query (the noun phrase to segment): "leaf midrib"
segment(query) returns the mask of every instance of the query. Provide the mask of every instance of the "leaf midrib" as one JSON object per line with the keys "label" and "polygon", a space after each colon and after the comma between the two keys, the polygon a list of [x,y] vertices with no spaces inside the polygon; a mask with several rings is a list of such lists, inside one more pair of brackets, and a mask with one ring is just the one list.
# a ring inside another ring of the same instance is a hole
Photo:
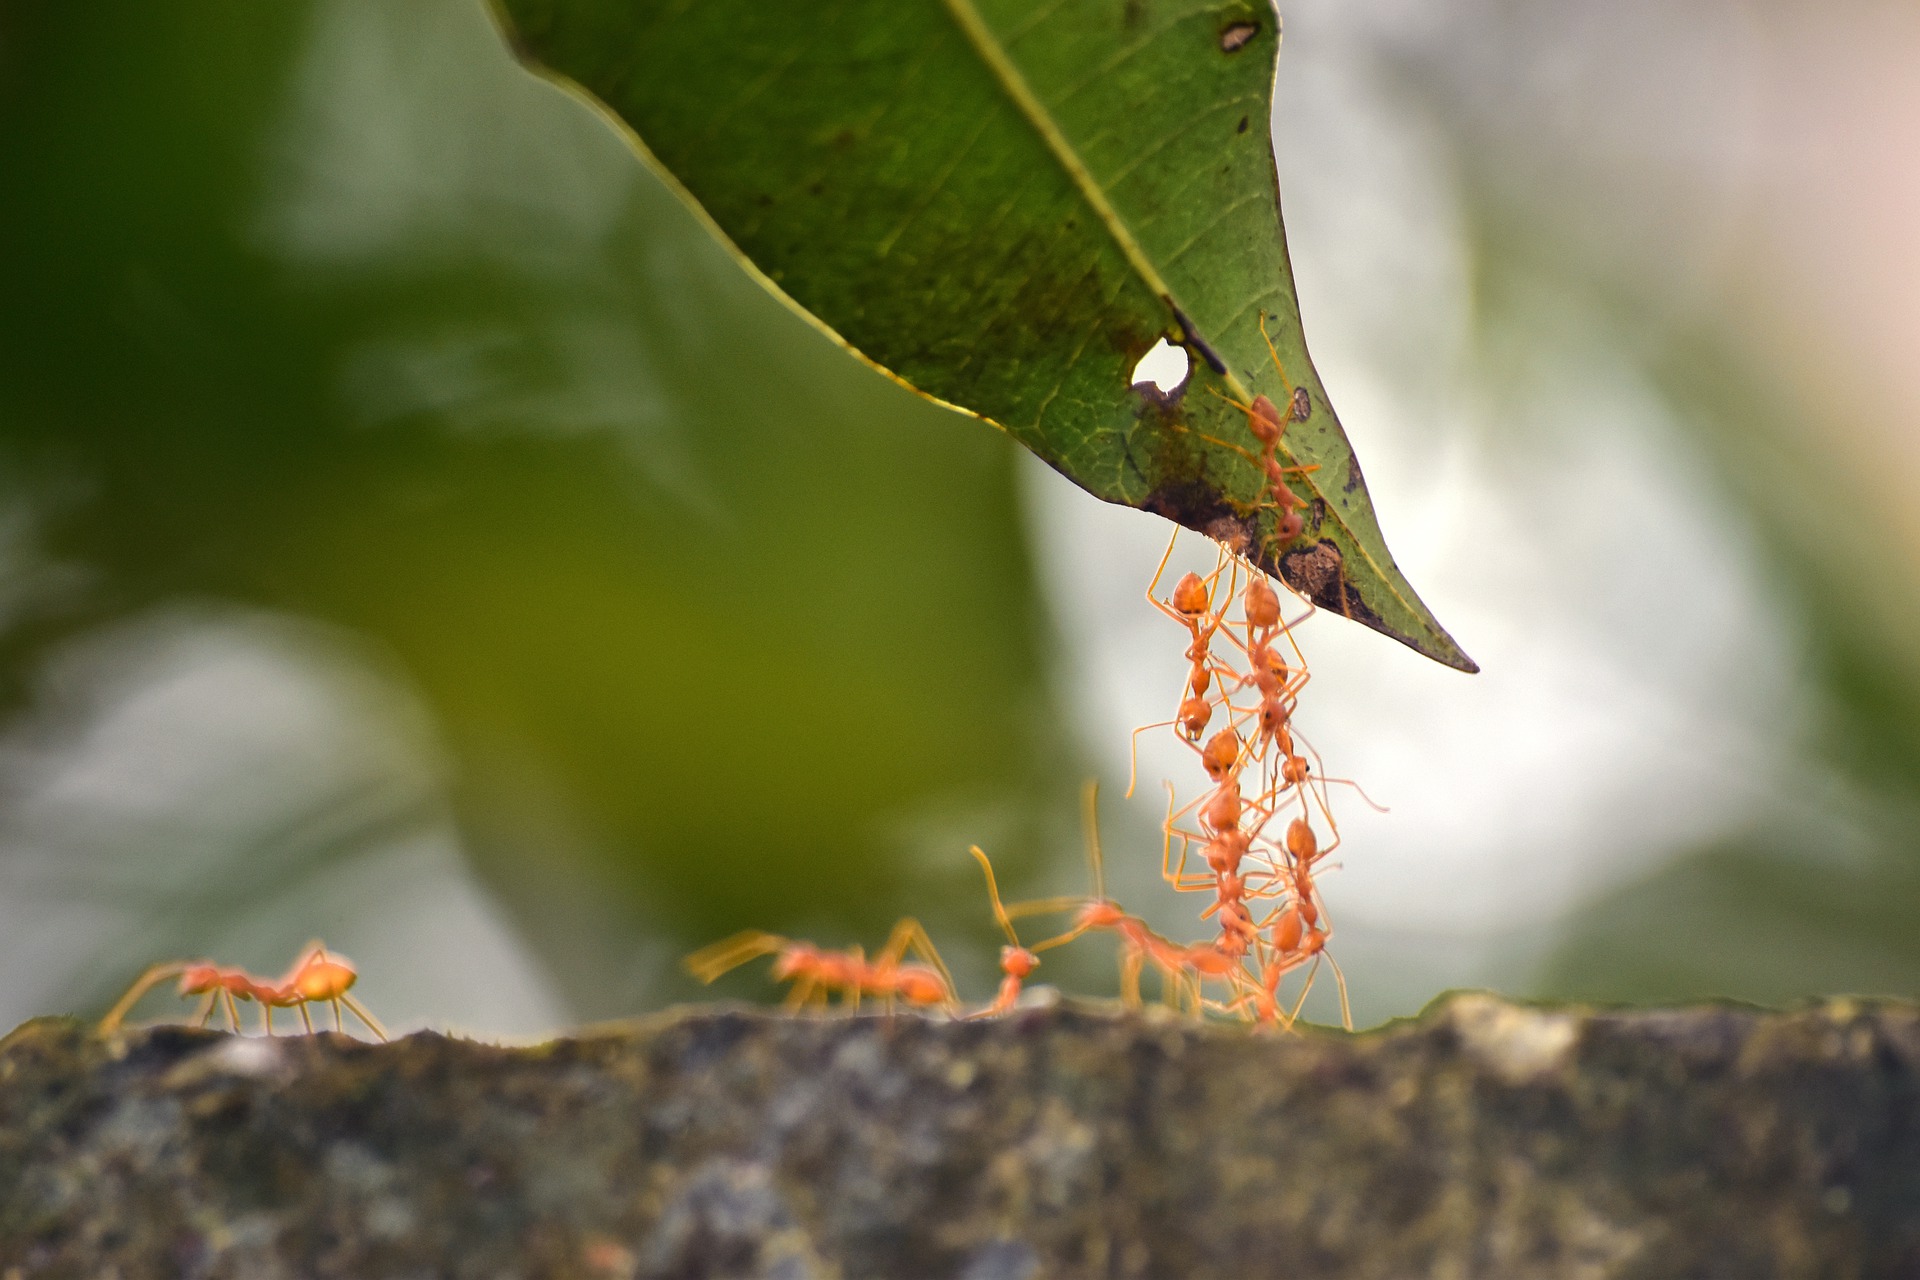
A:
{"label": "leaf midrib", "polygon": [[[944,7],[1010,99],[1046,145],[1143,282],[1157,295],[1185,315],[1190,314],[1161,275],[1086,165],[978,11],[972,0],[942,0]],[[1402,607],[1418,619],[1420,612],[1404,596],[1345,519],[1344,514],[1311,472],[1301,475],[1307,489],[1321,501],[1323,507],[1381,584]],[[1229,391],[1245,402],[1251,402],[1252,394],[1230,367],[1223,376]],[[1298,457],[1283,438],[1280,445],[1290,462],[1299,463]]]}

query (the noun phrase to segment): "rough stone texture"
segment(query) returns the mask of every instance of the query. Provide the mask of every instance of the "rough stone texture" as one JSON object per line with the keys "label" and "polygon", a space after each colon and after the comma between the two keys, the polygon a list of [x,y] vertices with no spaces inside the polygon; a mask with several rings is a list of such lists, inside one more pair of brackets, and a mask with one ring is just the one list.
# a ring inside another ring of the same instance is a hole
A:
{"label": "rough stone texture", "polygon": [[1782,1015],[1726,1006],[1642,1013],[1536,1009],[1465,995],[1378,1033],[1277,1035],[1079,1006],[1025,1009],[1002,1021],[956,1023],[911,1017],[805,1018],[697,1009],[522,1050],[423,1034],[381,1047],[326,1034],[270,1041],[164,1027],[105,1043],[71,1020],[34,1021],[0,1043],[0,1277],[243,1277],[1111,1277],[1823,1277],[1920,1275],[1920,1012],[1905,1004],[1838,1002]]}

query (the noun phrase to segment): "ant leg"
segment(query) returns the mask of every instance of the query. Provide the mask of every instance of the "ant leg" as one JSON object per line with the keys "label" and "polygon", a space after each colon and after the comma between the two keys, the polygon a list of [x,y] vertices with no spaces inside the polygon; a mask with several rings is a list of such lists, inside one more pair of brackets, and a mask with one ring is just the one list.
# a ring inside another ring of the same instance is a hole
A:
{"label": "ant leg", "polygon": [[1323,951],[1315,955],[1313,963],[1309,968],[1300,996],[1287,1017],[1286,1026],[1290,1030],[1298,1020],[1310,992],[1321,960],[1325,953]]}
{"label": "ant leg", "polygon": [[1259,316],[1258,323],[1260,332],[1280,380],[1282,386],[1286,391],[1289,404],[1287,414],[1291,417],[1291,401],[1294,388],[1288,379],[1284,369],[1265,327],[1266,314],[1263,309]]}
{"label": "ant leg", "polygon": [[[1315,747],[1302,735],[1295,735],[1313,756],[1316,768],[1313,777],[1323,789],[1326,785],[1347,785],[1353,787],[1363,801],[1377,812],[1388,813],[1390,809],[1372,800],[1357,781],[1350,779],[1325,777],[1319,771],[1324,768],[1323,760]],[[1324,810],[1326,806],[1324,790],[1321,794],[1321,801]]]}
{"label": "ant leg", "polygon": [[1137,779],[1137,741],[1139,735],[1152,729],[1175,725],[1179,723],[1176,718],[1165,721],[1152,723],[1140,726],[1133,731],[1130,741],[1130,760],[1129,783],[1124,798],[1131,798],[1135,788]]}
{"label": "ant leg", "polygon": [[194,1025],[201,1028],[206,1027],[210,1021],[215,1009],[218,999],[217,994],[213,992],[207,992],[204,997],[195,1017]]}
{"label": "ant leg", "polygon": [[296,1006],[299,1012],[307,1034],[314,1034],[315,1029],[308,1008],[308,1002],[303,999]]}
{"label": "ant leg", "polygon": [[[1178,888],[1186,874],[1184,870],[1190,849],[1191,840],[1184,831],[1178,831],[1176,827],[1175,808],[1176,793],[1171,781],[1165,781],[1168,794],[1168,816],[1163,825],[1164,836],[1163,845],[1163,879]],[[1176,833],[1179,837],[1182,845],[1177,868],[1174,863],[1171,846]]]}
{"label": "ant leg", "polygon": [[1007,906],[1006,912],[1009,919],[1021,919],[1028,916],[1072,910],[1085,904],[1087,899],[1077,896],[1061,896],[1053,898],[1031,900]]}
{"label": "ant leg", "polygon": [[1161,986],[1161,1002],[1164,1007],[1177,1012],[1181,1009],[1181,997],[1184,993],[1184,987],[1177,970],[1160,968]]}
{"label": "ant leg", "polygon": [[1135,1010],[1141,1006],[1139,980],[1143,957],[1137,950],[1127,946],[1123,951],[1121,962],[1121,996],[1124,1006]]}
{"label": "ant leg", "polygon": [[273,1006],[263,1001],[261,1003],[264,1034],[270,1037],[274,1035],[273,1020],[272,1016]]}
{"label": "ant leg", "polygon": [[1087,851],[1095,900],[1105,900],[1103,859],[1098,828],[1098,812],[1097,808],[1098,784],[1097,779],[1090,779],[1083,785],[1082,794],[1083,821],[1087,843]]}
{"label": "ant leg", "polygon": [[96,1029],[100,1035],[115,1033],[127,1014],[136,1006],[140,999],[158,983],[179,975],[188,967],[185,961],[155,963],[145,970],[101,1019]]}
{"label": "ant leg", "polygon": [[390,1037],[383,1025],[367,1011],[361,1003],[351,996],[343,993],[339,999],[369,1030],[383,1042],[388,1041]]}
{"label": "ant leg", "polygon": [[227,1015],[230,1031],[235,1034],[240,1034],[241,1029],[235,999],[230,991],[223,991],[224,1004]]}
{"label": "ant leg", "polygon": [[1335,959],[1330,954],[1324,953],[1335,975],[1341,1009],[1343,1028],[1350,1033],[1354,1030],[1353,1026],[1344,976]]}
{"label": "ant leg", "polygon": [[797,978],[783,1000],[783,1006],[789,1010],[797,1010],[804,1006],[813,994],[817,983],[812,976]]}
{"label": "ant leg", "polygon": [[1154,575],[1148,585],[1145,595],[1148,601],[1157,604],[1159,603],[1154,593],[1170,559],[1182,527],[1174,523],[1172,534]]}
{"label": "ant leg", "polygon": [[860,1009],[864,995],[862,984],[865,976],[871,969],[862,946],[856,945],[848,949],[852,960],[850,971],[850,979],[843,997],[843,1007],[855,1013]]}
{"label": "ant leg", "polygon": [[689,954],[681,963],[692,975],[709,984],[728,971],[761,956],[776,953],[788,944],[788,940],[765,932],[749,930],[736,934]]}

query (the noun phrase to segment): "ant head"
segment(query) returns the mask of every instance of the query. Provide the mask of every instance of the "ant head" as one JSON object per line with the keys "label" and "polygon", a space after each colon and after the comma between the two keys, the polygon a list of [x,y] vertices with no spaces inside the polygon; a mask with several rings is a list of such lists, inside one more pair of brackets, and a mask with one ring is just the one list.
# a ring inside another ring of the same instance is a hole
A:
{"label": "ant head", "polygon": [[1202,578],[1196,573],[1188,572],[1177,581],[1172,594],[1172,607],[1180,614],[1190,619],[1198,618],[1207,612],[1211,602],[1209,592]]}
{"label": "ant head", "polygon": [[1275,533],[1277,543],[1283,546],[1292,542],[1299,537],[1304,528],[1304,522],[1297,511],[1288,510],[1283,513],[1277,523]]}
{"label": "ant head", "polygon": [[1211,703],[1203,697],[1194,696],[1183,701],[1179,709],[1178,719],[1181,730],[1190,741],[1198,741],[1212,718],[1213,710]]}
{"label": "ant head", "polygon": [[1282,430],[1280,414],[1270,398],[1263,394],[1256,397],[1248,408],[1249,430],[1263,446],[1271,447],[1279,440]]}
{"label": "ant head", "polygon": [[1034,952],[1016,945],[1002,946],[1000,957],[1000,966],[1006,975],[1023,980],[1032,974],[1041,962]]}
{"label": "ant head", "polygon": [[1309,773],[1308,761],[1303,757],[1289,754],[1282,766],[1282,778],[1288,785],[1299,785],[1305,782]]}
{"label": "ant head", "polygon": [[1202,752],[1202,762],[1210,777],[1216,782],[1224,780],[1235,768],[1239,759],[1241,743],[1232,728],[1220,730],[1209,739]]}
{"label": "ant head", "polygon": [[1277,626],[1280,619],[1280,603],[1276,593],[1263,577],[1256,576],[1251,579],[1244,593],[1244,608],[1247,622],[1254,627],[1265,628]]}
{"label": "ant head", "polygon": [[1262,700],[1259,715],[1259,721],[1262,730],[1269,735],[1275,734],[1287,725],[1290,719],[1290,710],[1284,701],[1277,696],[1269,696]]}
{"label": "ant head", "polygon": [[1089,929],[1102,929],[1113,928],[1126,918],[1124,911],[1117,903],[1102,899],[1089,902],[1080,909],[1078,923],[1081,927]]}
{"label": "ant head", "polygon": [[820,967],[822,957],[818,948],[808,942],[795,942],[782,949],[778,954],[771,968],[771,975],[775,981],[784,981],[813,972]]}

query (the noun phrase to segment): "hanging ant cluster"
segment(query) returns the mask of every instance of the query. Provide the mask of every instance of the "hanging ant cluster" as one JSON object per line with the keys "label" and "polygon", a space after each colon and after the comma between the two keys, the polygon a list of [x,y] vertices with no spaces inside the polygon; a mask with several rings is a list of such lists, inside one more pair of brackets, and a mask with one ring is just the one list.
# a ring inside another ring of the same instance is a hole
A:
{"label": "hanging ant cluster", "polygon": [[[1287,975],[1322,958],[1332,930],[1314,878],[1340,840],[1326,788],[1348,780],[1323,779],[1307,756],[1313,750],[1294,731],[1294,714],[1309,673],[1292,632],[1312,611],[1284,621],[1280,597],[1268,580],[1238,555],[1223,549],[1212,575],[1183,574],[1164,601],[1148,591],[1157,609],[1184,628],[1188,673],[1173,728],[1197,758],[1210,784],[1194,801],[1176,809],[1171,785],[1163,848],[1163,877],[1176,891],[1209,896],[1202,918],[1214,918],[1218,932],[1209,944],[1191,946],[1170,998],[1272,1022],[1292,1022],[1305,998],[1312,972],[1289,1010],[1279,994]],[[1208,982],[1222,988],[1218,1001],[1205,997]],[[1347,1010],[1343,978],[1340,982],[1343,1020]],[[1333,838],[1322,845],[1317,823]],[[1205,871],[1192,868],[1196,848]]]}
{"label": "hanging ant cluster", "polygon": [[[1309,675],[1293,631],[1313,610],[1287,621],[1275,586],[1237,551],[1222,547],[1211,574],[1184,573],[1163,600],[1156,593],[1174,549],[1171,542],[1147,590],[1148,601],[1183,630],[1186,673],[1172,719],[1134,732],[1168,727],[1197,759],[1209,782],[1198,797],[1179,807],[1170,782],[1162,852],[1162,876],[1175,891],[1207,896],[1201,919],[1214,922],[1213,936],[1184,944],[1161,935],[1105,895],[1091,784],[1085,796],[1093,895],[1003,905],[986,853],[971,850],[985,874],[992,912],[1006,936],[997,997],[972,1016],[993,1016],[1011,1011],[1044,952],[1092,932],[1112,933],[1119,942],[1122,998],[1137,1005],[1141,973],[1152,966],[1168,1004],[1290,1026],[1300,1012],[1333,931],[1315,879],[1341,840],[1328,798],[1328,786],[1358,784],[1321,776],[1317,755],[1293,727],[1297,701]],[[858,949],[838,953],[757,931],[734,936],[689,957],[687,966],[705,982],[759,955],[775,954],[774,978],[791,982],[790,1005],[824,1004],[836,992],[853,1008],[865,997],[955,1010],[954,984],[923,929],[908,918],[871,961]],[[1286,478],[1314,468],[1281,465],[1278,450],[1286,426],[1309,418],[1313,404],[1305,388],[1290,389],[1286,419],[1265,395],[1236,405],[1260,451],[1226,445],[1260,467],[1264,480],[1263,505],[1274,510],[1276,546],[1286,546],[1302,533],[1301,501]],[[1067,931],[1029,947],[1020,944],[1014,918],[1057,912],[1071,915]],[[1305,969],[1304,981],[1290,1001],[1282,995],[1288,976]],[[1344,979],[1334,964],[1343,1020],[1350,1024]]]}

